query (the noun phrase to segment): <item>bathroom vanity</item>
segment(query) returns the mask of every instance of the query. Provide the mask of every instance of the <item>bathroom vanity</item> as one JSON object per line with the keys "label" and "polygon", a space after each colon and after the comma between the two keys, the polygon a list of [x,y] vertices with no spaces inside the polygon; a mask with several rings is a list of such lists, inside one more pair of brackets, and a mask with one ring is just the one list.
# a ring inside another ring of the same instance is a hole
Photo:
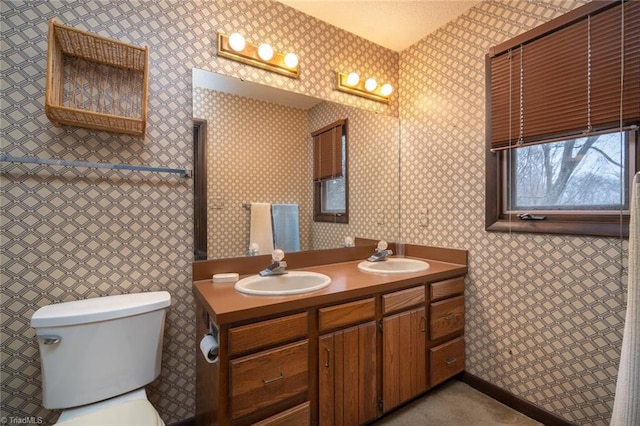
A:
{"label": "bathroom vanity", "polygon": [[208,363],[198,347],[196,389],[196,417],[198,425],[258,424],[262,425],[347,424],[352,425],[368,423],[464,370],[464,277],[467,272],[467,251],[407,245],[405,256],[427,260],[429,268],[422,272],[385,274],[364,272],[357,265],[372,253],[375,245],[364,245],[351,248],[287,254],[288,269],[318,272],[331,277],[331,285],[311,293],[285,296],[248,295],[235,291],[233,283],[212,283],[214,273],[237,272],[242,275],[255,274],[269,263],[269,256],[194,262],[193,269],[198,344],[213,324],[219,343],[216,363]]}

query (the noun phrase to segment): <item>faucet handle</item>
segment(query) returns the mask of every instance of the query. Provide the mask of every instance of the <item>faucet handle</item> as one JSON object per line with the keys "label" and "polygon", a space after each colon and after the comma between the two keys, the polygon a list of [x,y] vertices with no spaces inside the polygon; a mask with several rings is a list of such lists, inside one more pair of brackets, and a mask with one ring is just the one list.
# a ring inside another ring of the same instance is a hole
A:
{"label": "faucet handle", "polygon": [[278,262],[282,261],[283,258],[284,260],[285,255],[282,249],[274,249],[272,253],[272,259],[274,262]]}
{"label": "faucet handle", "polygon": [[377,250],[379,251],[386,250],[388,246],[387,242],[384,240],[380,240],[377,245]]}

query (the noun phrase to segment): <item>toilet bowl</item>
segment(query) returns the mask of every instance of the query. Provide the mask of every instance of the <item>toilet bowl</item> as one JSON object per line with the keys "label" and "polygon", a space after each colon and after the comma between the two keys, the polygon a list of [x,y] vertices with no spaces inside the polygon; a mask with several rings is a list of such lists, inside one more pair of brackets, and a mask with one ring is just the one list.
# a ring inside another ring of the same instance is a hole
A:
{"label": "toilet bowl", "polygon": [[51,409],[64,409],[58,420],[58,425],[71,426],[108,425],[165,426],[155,409],[148,400],[144,387],[158,377],[160,373],[164,325],[167,310],[171,301],[169,293],[162,291],[101,297],[49,305],[38,309],[31,318],[31,326],[36,329],[41,361],[43,400],[43,407]]}

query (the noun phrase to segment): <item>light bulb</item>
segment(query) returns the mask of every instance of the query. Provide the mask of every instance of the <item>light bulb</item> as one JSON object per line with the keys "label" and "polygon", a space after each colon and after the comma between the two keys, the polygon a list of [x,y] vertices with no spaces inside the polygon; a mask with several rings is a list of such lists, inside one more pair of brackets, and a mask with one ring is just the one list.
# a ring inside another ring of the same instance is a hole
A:
{"label": "light bulb", "polygon": [[264,43],[259,46],[258,51],[258,55],[262,60],[267,61],[271,60],[273,57],[274,53],[273,48],[268,44]]}
{"label": "light bulb", "polygon": [[292,53],[287,53],[284,58],[284,62],[287,67],[290,68],[295,68],[298,64],[298,58],[296,54]]}
{"label": "light bulb", "polygon": [[346,80],[346,84],[350,86],[354,86],[357,85],[360,80],[360,79],[359,75],[355,72],[351,72],[347,77]]}
{"label": "light bulb", "polygon": [[237,33],[234,33],[229,36],[228,40],[230,48],[237,52],[244,50],[246,43],[244,38],[241,34]]}
{"label": "light bulb", "polygon": [[366,80],[365,85],[365,89],[370,92],[373,92],[377,87],[377,83],[375,79],[374,78],[370,78]]}
{"label": "light bulb", "polygon": [[393,92],[393,88],[391,84],[387,83],[381,87],[381,89],[380,93],[384,96],[388,96]]}

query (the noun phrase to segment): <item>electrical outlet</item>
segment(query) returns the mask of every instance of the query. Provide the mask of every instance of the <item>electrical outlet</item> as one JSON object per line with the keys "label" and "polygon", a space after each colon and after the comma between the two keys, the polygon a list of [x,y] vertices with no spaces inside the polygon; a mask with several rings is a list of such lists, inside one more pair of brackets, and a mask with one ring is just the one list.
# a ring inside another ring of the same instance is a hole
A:
{"label": "electrical outlet", "polygon": [[215,196],[213,199],[213,209],[220,210],[222,210],[224,207],[224,198],[221,196]]}
{"label": "electrical outlet", "polygon": [[420,211],[419,218],[419,226],[425,228],[429,226],[429,213],[427,208],[425,208]]}

